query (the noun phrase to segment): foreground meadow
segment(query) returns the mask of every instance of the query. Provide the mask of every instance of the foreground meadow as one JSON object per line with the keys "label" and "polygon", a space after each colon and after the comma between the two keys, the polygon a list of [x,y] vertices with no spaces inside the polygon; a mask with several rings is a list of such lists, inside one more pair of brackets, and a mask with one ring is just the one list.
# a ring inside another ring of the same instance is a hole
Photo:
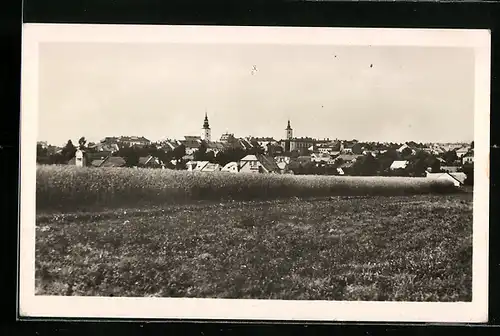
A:
{"label": "foreground meadow", "polygon": [[45,203],[37,215],[36,232],[36,293],[46,295],[132,296],[338,300],[467,301],[471,301],[472,257],[472,194],[394,196],[339,196],[257,200],[199,200],[184,204],[167,204],[134,208],[129,206],[97,211],[55,211]]}

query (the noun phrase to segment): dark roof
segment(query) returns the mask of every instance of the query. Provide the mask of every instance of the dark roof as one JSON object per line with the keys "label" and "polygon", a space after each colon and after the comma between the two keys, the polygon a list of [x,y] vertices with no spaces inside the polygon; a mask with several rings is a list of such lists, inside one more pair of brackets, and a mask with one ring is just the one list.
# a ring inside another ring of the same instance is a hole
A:
{"label": "dark roof", "polygon": [[256,156],[261,164],[269,171],[280,171],[280,169],[279,167],[273,158],[268,156],[262,155],[258,154],[260,155],[256,155]]}
{"label": "dark roof", "polygon": [[100,166],[103,167],[121,167],[126,165],[126,161],[121,157],[116,157],[110,156],[105,160],[104,160]]}
{"label": "dark roof", "polygon": [[255,138],[254,139],[254,140],[259,141],[274,141],[276,140],[272,137],[257,137]]}
{"label": "dark roof", "polygon": [[456,166],[440,166],[441,170],[446,171],[444,172],[454,173],[459,171],[460,167]]}
{"label": "dark roof", "polygon": [[101,159],[104,159],[112,154],[111,151],[100,151],[98,152],[87,152],[86,155],[87,160],[89,161]]}
{"label": "dark roof", "polygon": [[90,164],[91,166],[96,167],[100,167],[104,161],[105,160],[101,160],[97,159],[99,160],[93,160]]}
{"label": "dark roof", "polygon": [[248,149],[253,147],[253,145],[247,140],[242,138],[238,140],[240,141],[239,142],[243,148]]}
{"label": "dark roof", "polygon": [[344,161],[351,161],[358,158],[359,157],[364,156],[360,154],[342,154],[337,157],[338,159],[342,159]]}
{"label": "dark roof", "polygon": [[118,140],[123,141],[136,141],[149,142],[151,141],[142,136],[123,136]]}
{"label": "dark roof", "polygon": [[139,164],[143,165],[147,163],[147,161],[151,159],[152,157],[153,156],[149,155],[145,157],[140,157],[139,160]]}
{"label": "dark roof", "polygon": [[224,149],[224,144],[221,142],[209,142],[207,145],[208,148],[215,149],[220,149],[218,150]]}
{"label": "dark roof", "polygon": [[291,141],[297,142],[304,141],[311,142],[315,142],[316,140],[312,138],[308,137],[301,137],[299,138],[295,137],[290,140]]}
{"label": "dark roof", "polygon": [[348,168],[352,167],[354,163],[351,161],[347,162],[345,162],[338,167],[342,168]]}

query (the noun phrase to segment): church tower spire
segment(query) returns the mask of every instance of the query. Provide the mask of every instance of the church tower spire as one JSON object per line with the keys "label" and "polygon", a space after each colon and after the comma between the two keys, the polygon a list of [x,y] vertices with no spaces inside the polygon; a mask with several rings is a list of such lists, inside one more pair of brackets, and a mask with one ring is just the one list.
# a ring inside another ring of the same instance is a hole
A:
{"label": "church tower spire", "polygon": [[286,140],[289,140],[293,138],[293,130],[290,125],[290,120],[288,120],[288,122],[287,126],[285,130],[286,130]]}
{"label": "church tower spire", "polygon": [[211,140],[211,130],[209,124],[207,113],[205,110],[205,117],[203,125],[202,134],[202,139],[208,142],[212,141]]}

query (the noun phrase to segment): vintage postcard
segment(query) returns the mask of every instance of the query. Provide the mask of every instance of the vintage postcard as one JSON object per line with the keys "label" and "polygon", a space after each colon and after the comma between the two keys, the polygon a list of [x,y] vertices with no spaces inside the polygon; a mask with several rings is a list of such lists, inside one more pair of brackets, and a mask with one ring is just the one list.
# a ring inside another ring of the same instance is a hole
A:
{"label": "vintage postcard", "polygon": [[487,322],[488,289],[490,33],[486,30],[391,29],[27,24],[23,26],[21,140],[19,305],[20,317],[113,318],[296,321]]}

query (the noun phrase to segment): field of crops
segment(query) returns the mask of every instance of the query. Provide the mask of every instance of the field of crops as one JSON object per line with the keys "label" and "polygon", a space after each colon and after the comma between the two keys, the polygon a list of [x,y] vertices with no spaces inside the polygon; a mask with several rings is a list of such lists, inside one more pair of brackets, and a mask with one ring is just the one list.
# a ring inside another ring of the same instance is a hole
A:
{"label": "field of crops", "polygon": [[53,295],[143,296],[180,297],[245,298],[310,300],[393,300],[416,301],[470,301],[472,293],[472,194],[444,195],[328,197],[312,199],[218,202],[210,201],[133,209],[123,208],[100,212],[52,213],[39,213],[37,217],[36,262],[36,294]]}
{"label": "field of crops", "polygon": [[92,211],[96,209],[135,206],[149,206],[171,204],[183,204],[201,200],[224,201],[267,200],[294,197],[307,197],[377,195],[391,196],[425,194],[444,194],[456,191],[451,183],[423,178],[389,177],[349,177],[327,176],[298,176],[273,174],[213,173],[181,171],[121,168],[79,168],[72,166],[37,166],[36,182],[37,209],[43,211]]}
{"label": "field of crops", "polygon": [[450,184],[421,178],[302,176],[257,174],[205,173],[181,171],[116,168],[79,168],[68,166],[38,166],[37,173],[36,293],[49,295],[148,296],[285,299],[443,301],[471,301],[472,268],[472,193],[459,192]]}

